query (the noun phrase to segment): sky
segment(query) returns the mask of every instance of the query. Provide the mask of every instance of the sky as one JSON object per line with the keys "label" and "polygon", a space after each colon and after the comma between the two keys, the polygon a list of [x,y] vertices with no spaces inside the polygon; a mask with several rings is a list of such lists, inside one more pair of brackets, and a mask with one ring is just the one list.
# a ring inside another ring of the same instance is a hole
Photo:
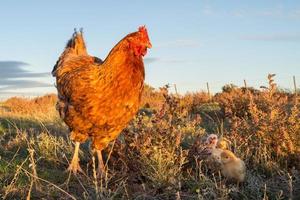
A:
{"label": "sky", "polygon": [[1,2],[0,11],[0,98],[17,95],[40,95],[57,91],[54,86],[55,80],[50,73],[56,61],[63,50],[66,42],[72,35],[74,28],[83,28],[88,50],[90,54],[104,59],[112,47],[127,34],[136,31],[140,25],[146,25],[153,46],[145,57],[146,83],[156,88],[160,87],[166,84],[176,85],[180,93],[206,90],[207,81],[212,92],[219,92],[222,86],[229,83],[242,86],[244,78],[248,85],[256,87],[267,84],[267,73],[277,73],[275,79],[280,87],[289,89],[293,87],[292,77],[296,76],[297,84],[300,88],[300,1],[282,0],[254,0],[250,1],[234,0],[197,0],[181,1],[177,0],[151,1],[141,0],[119,1],[89,1],[69,0],[61,1],[56,0],[48,1],[33,0],[21,1],[12,0]]}

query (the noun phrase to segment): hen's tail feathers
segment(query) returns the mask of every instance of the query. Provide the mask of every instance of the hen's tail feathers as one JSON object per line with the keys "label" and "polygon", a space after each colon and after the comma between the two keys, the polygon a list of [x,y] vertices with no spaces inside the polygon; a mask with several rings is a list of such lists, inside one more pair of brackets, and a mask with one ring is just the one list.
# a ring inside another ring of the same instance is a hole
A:
{"label": "hen's tail feathers", "polygon": [[86,55],[87,53],[86,46],[83,37],[83,30],[82,27],[78,33],[76,29],[74,29],[74,32],[72,38],[68,41],[66,46],[65,49],[71,49],[72,53],[78,55]]}
{"label": "hen's tail feathers", "polygon": [[74,56],[87,55],[87,51],[85,43],[83,36],[83,32],[82,27],[79,32],[75,29],[74,28],[74,32],[71,38],[72,39],[69,39],[67,43],[64,51],[59,58],[53,68],[52,73],[53,76],[56,76],[56,72],[57,70],[64,60],[65,60],[70,56]]}

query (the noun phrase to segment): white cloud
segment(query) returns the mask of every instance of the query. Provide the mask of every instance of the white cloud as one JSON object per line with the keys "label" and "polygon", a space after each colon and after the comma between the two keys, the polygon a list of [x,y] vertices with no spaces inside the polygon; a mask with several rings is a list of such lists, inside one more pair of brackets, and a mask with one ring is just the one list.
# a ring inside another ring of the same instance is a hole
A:
{"label": "white cloud", "polygon": [[281,17],[285,15],[286,15],[286,14],[283,9],[282,7],[275,7],[277,8],[272,8],[259,11],[256,13],[254,14],[260,16],[275,17]]}
{"label": "white cloud", "polygon": [[278,34],[266,34],[250,35],[246,35],[241,37],[242,40],[249,40],[266,41],[294,41],[292,42],[300,41],[300,33],[282,33]]}
{"label": "white cloud", "polygon": [[201,10],[202,14],[210,16],[215,14],[214,10],[209,6],[206,6]]}
{"label": "white cloud", "polygon": [[284,9],[284,7],[282,6],[278,6],[276,7],[263,9],[251,10],[246,10],[240,9],[231,11],[227,13],[221,13],[224,15],[230,15],[236,17],[255,17],[274,18],[293,19],[299,19],[300,17],[300,8]]}
{"label": "white cloud", "polygon": [[296,9],[292,11],[289,13],[289,17],[294,18],[300,18],[300,8],[298,9]]}
{"label": "white cloud", "polygon": [[186,64],[191,63],[198,62],[198,60],[190,60],[178,58],[162,58],[152,57],[148,57],[150,58],[145,58],[144,61],[146,64],[157,62],[163,63],[174,64],[179,64],[183,63]]}
{"label": "white cloud", "polygon": [[247,15],[245,14],[247,14],[245,10],[237,10],[230,13],[230,15],[237,17],[243,17]]}
{"label": "white cloud", "polygon": [[188,39],[181,39],[177,40],[164,43],[159,44],[155,47],[160,48],[174,48],[191,47],[200,47],[200,45],[199,41]]}

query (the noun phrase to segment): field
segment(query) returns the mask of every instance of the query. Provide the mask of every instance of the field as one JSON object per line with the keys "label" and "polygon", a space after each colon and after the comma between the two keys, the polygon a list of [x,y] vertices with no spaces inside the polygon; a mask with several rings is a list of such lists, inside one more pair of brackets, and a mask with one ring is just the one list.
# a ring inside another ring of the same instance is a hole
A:
{"label": "field", "polygon": [[[225,85],[221,92],[211,96],[204,92],[191,93],[185,95],[169,94],[167,86],[157,90],[147,86],[144,91],[142,107],[136,116],[118,138],[103,152],[108,170],[107,174],[100,178],[95,177],[95,169],[97,164],[89,147],[89,142],[81,145],[80,162],[85,173],[74,175],[66,172],[68,163],[71,159],[74,146],[68,136],[68,129],[59,117],[55,107],[57,96],[53,94],[31,99],[27,99],[15,97],[0,103],[0,198],[7,199],[192,199],[300,199],[300,99],[296,94],[278,89],[272,76],[268,76],[269,85],[258,89],[250,88],[240,88],[233,85]],[[231,150],[246,162],[247,172],[245,183],[238,184],[227,181],[220,173],[212,173],[207,164],[197,156],[197,150],[201,145],[199,141],[210,133],[214,133],[228,141]]]}

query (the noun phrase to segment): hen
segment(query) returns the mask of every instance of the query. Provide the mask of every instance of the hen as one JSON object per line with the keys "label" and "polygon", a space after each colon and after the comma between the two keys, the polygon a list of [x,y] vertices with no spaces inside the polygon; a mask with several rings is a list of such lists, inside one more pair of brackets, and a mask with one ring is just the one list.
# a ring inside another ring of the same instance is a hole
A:
{"label": "hen", "polygon": [[152,47],[145,26],[141,26],[137,32],[129,34],[120,41],[110,52],[104,61],[96,57],[88,55],[82,33],[75,31],[72,37],[68,42],[64,51],[59,58],[51,74],[56,77],[56,83],[58,94],[57,110],[59,111],[61,117],[68,126],[71,132],[71,139],[75,141],[75,149],[73,157],[68,169],[74,173],[81,171],[78,154],[80,144],[90,137],[92,141],[92,147],[96,150],[98,159],[98,173],[104,173],[104,166],[101,151],[106,148],[110,141],[115,140],[128,123],[134,116],[138,110],[140,104],[144,81],[145,74],[144,70],[143,57],[146,55],[147,49]]}

